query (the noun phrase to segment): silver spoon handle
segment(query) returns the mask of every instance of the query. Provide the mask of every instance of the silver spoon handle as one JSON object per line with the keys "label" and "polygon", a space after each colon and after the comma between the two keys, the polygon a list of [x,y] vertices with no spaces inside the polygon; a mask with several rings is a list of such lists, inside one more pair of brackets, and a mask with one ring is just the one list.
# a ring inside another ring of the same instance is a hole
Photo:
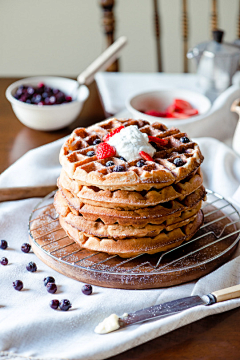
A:
{"label": "silver spoon handle", "polygon": [[120,53],[120,52],[127,43],[127,39],[124,35],[117,40],[109,47],[94,61],[77,77],[77,79],[80,85],[84,84],[87,85],[91,83],[94,79],[95,74],[99,71],[104,70],[114,62],[118,57]]}

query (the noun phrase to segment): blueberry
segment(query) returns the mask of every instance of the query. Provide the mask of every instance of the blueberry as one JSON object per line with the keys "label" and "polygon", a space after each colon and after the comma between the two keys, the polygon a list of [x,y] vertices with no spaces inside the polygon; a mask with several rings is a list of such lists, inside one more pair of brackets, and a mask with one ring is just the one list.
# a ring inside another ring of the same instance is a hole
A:
{"label": "blueberry", "polygon": [[33,262],[29,262],[29,263],[26,267],[27,270],[31,272],[33,272],[37,271],[37,267],[35,263]]}
{"label": "blueberry", "polygon": [[123,166],[119,165],[118,165],[113,168],[113,172],[121,172],[125,170]]}
{"label": "blueberry", "polygon": [[88,284],[87,284],[83,286],[82,289],[82,293],[86,295],[91,295],[92,293],[92,286]]}
{"label": "blueberry", "polygon": [[126,159],[125,158],[121,156],[120,159],[121,160],[126,162]]}
{"label": "blueberry", "polygon": [[48,283],[47,286],[47,290],[48,292],[53,294],[54,293],[57,291],[57,287],[55,283]]}
{"label": "blueberry", "polygon": [[37,94],[34,99],[34,103],[38,104],[42,99],[41,95],[39,94]]}
{"label": "blueberry", "polygon": [[158,151],[159,150],[157,144],[153,142],[150,142],[151,146],[153,146],[155,149],[156,150]]}
{"label": "blueberry", "polygon": [[35,94],[34,93],[34,88],[30,86],[27,88],[27,93],[31,95]]}
{"label": "blueberry", "polygon": [[107,167],[115,165],[114,164],[114,162],[112,161],[108,161],[105,165]]}
{"label": "blueberry", "polygon": [[55,299],[53,300],[51,300],[49,304],[51,308],[56,310],[58,308],[59,304],[59,300]]}
{"label": "blueberry", "polygon": [[188,137],[181,137],[180,140],[182,143],[189,143],[190,141]]}
{"label": "blueberry", "polygon": [[17,281],[13,282],[13,285],[14,289],[19,291],[22,290],[23,286],[23,282],[20,280],[15,280]]}
{"label": "blueberry", "polygon": [[68,299],[64,299],[60,301],[60,303],[59,307],[62,311],[66,311],[70,309],[72,306],[69,300]]}
{"label": "blueberry", "polygon": [[8,259],[5,257],[3,257],[3,259],[2,257],[0,261],[1,265],[5,265],[4,266],[8,264]]}
{"label": "blueberry", "polygon": [[55,96],[51,96],[49,99],[49,100],[51,104],[55,104],[56,102],[56,97]]}
{"label": "blueberry", "polygon": [[45,100],[45,105],[50,105],[50,101],[49,97],[46,97]]}
{"label": "blueberry", "polygon": [[175,158],[173,162],[174,164],[175,165],[177,166],[175,167],[182,167],[180,166],[184,165],[184,161],[180,158]]}
{"label": "blueberry", "polygon": [[48,283],[55,283],[55,279],[52,277],[51,276],[44,278],[43,282],[44,280],[44,284],[46,287]]}
{"label": "blueberry", "polygon": [[4,250],[8,247],[8,244],[6,240],[1,240],[0,243],[0,248]]}
{"label": "blueberry", "polygon": [[89,151],[86,153],[86,157],[87,156],[91,157],[95,155],[95,152],[93,151]]}
{"label": "blueberry", "polygon": [[145,165],[145,164],[144,160],[139,160],[136,164],[137,167],[141,167]]}
{"label": "blueberry", "polygon": [[101,141],[100,139],[96,139],[93,141],[93,145],[97,145],[102,142]]}
{"label": "blueberry", "polygon": [[31,247],[32,246],[28,243],[23,243],[21,247],[21,251],[25,253],[28,253],[30,251]]}
{"label": "blueberry", "polygon": [[45,99],[48,97],[48,93],[47,92],[43,92],[42,94],[42,98]]}

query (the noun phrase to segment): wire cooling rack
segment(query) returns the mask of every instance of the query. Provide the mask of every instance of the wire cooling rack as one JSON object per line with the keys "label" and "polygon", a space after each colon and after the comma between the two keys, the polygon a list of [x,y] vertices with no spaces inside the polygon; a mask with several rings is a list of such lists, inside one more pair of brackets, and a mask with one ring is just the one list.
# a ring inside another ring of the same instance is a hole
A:
{"label": "wire cooling rack", "polygon": [[58,216],[52,204],[55,191],[46,196],[33,210],[29,219],[29,233],[34,253],[43,261],[57,271],[77,280],[107,287],[131,289],[142,289],[171,286],[196,279],[212,271],[225,262],[232,256],[238,245],[240,233],[240,216],[236,208],[222,196],[210,190],[207,190],[207,202],[203,204],[204,223],[191,240],[171,250],[153,255],[143,254],[126,259],[121,258],[117,255],[110,255],[100,252],[94,252],[82,248],[76,242],[69,238],[59,224]]}

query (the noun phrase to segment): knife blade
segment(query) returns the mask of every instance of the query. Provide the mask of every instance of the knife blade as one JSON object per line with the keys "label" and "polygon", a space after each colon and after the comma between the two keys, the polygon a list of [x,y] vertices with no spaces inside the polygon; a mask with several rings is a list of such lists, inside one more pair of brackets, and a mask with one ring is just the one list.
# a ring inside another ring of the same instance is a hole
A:
{"label": "knife blade", "polygon": [[95,333],[103,334],[114,331],[127,326],[154,319],[169,316],[183,311],[190,308],[201,305],[209,306],[215,303],[224,301],[240,297],[240,284],[227,288],[215,291],[207,295],[199,296],[192,296],[174,300],[172,301],[142,309],[128,314],[125,316],[119,317],[114,314],[111,315],[107,318],[95,328]]}
{"label": "knife blade", "polygon": [[175,300],[161,304],[142,309],[135,312],[129,313],[128,316],[119,318],[119,324],[121,328],[130,325],[148,320],[156,318],[169,316],[174,314],[196,306],[201,305],[208,305],[210,300],[207,296],[203,297],[197,296],[190,296],[192,297],[187,297]]}

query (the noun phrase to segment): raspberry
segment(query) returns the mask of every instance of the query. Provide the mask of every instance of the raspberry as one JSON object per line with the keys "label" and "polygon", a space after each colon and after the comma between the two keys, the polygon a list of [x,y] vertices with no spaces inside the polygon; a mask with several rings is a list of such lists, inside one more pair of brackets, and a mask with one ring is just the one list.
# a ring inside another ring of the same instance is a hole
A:
{"label": "raspberry", "polygon": [[103,159],[114,156],[116,153],[116,149],[107,143],[105,141],[104,143],[100,143],[97,148],[96,154],[98,159]]}
{"label": "raspberry", "polygon": [[121,126],[115,129],[109,133],[108,133],[104,139],[104,142],[106,142],[110,139],[109,138],[118,133],[125,127],[123,126]]}
{"label": "raspberry", "polygon": [[142,151],[140,151],[139,154],[143,159],[147,161],[151,161],[154,162],[153,158],[148,154],[146,152]]}
{"label": "raspberry", "polygon": [[166,145],[168,143],[168,139],[165,139],[159,138],[152,136],[148,136],[149,140],[149,141],[157,143],[161,145]]}

